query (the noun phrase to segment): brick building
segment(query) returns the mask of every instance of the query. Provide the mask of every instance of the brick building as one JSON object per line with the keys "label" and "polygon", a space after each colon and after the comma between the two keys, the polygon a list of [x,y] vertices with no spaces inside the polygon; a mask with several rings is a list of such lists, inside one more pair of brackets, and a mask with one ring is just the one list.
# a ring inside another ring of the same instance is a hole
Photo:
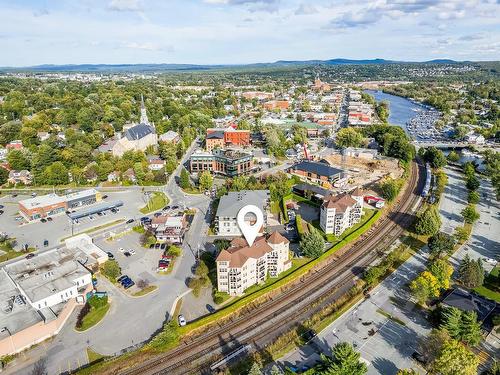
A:
{"label": "brick building", "polygon": [[249,173],[254,169],[253,158],[253,154],[230,149],[224,150],[216,149],[211,152],[196,152],[191,155],[189,165],[190,163],[190,171],[193,173],[201,172],[206,170],[215,174],[220,174],[229,177],[233,177]]}

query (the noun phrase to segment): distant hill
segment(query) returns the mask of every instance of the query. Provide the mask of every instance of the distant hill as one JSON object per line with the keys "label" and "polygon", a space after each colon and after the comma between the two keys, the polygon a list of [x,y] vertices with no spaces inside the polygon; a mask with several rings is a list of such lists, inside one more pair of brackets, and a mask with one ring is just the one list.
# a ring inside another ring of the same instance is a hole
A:
{"label": "distant hill", "polygon": [[366,65],[401,64],[405,63],[412,64],[452,64],[461,62],[448,59],[439,59],[422,62],[395,61],[376,58],[377,59],[365,59],[359,60],[340,58],[325,60],[281,60],[270,63],[236,64],[207,65],[187,64],[82,64],[54,65],[48,64],[24,67],[0,67],[0,71],[7,72],[74,72],[92,72],[96,73],[113,72],[117,73],[124,72],[133,72],[137,73],[146,72],[186,71],[206,70],[236,68],[249,68],[291,66],[322,65]]}

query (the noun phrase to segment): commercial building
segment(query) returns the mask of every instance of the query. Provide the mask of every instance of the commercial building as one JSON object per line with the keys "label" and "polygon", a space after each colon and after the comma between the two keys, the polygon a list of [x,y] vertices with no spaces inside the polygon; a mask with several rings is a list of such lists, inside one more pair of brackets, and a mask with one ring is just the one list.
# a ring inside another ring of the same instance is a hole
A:
{"label": "commercial building", "polygon": [[277,232],[273,232],[270,236],[257,239],[250,247],[243,238],[237,238],[232,241],[229,248],[220,252],[216,259],[218,290],[221,292],[225,292],[232,296],[239,296],[243,294],[245,290],[253,285],[264,283],[268,275],[271,277],[278,277],[279,274],[287,270],[291,267],[292,263],[289,257],[289,241]]}
{"label": "commercial building", "polygon": [[286,100],[270,100],[272,101],[265,102],[263,105],[266,110],[271,111],[278,109],[279,110],[283,110],[285,111],[289,109],[289,102]]}
{"label": "commercial building", "polygon": [[153,217],[150,225],[158,242],[168,242],[174,244],[182,244],[187,225],[186,215],[182,213],[177,215],[162,215],[157,217]]}
{"label": "commercial building", "polygon": [[23,259],[5,266],[0,271],[0,325],[2,329],[0,333],[0,357],[20,352],[57,334],[62,328],[76,306],[85,302],[86,293],[92,290],[92,277],[91,270],[97,270],[99,263],[107,259],[107,254],[93,244],[89,236],[85,235],[66,240],[67,247],[48,251],[40,254],[30,259]]}
{"label": "commercial building", "polygon": [[229,177],[233,177],[249,173],[254,169],[253,157],[253,153],[243,152],[238,150],[226,149],[216,149],[211,152],[198,151],[193,153],[190,158],[189,164],[191,173],[198,173],[203,171],[207,171]]}
{"label": "commercial building", "polygon": [[301,179],[317,183],[321,183],[325,182],[332,183],[340,179],[343,171],[340,169],[332,167],[326,163],[309,161],[302,161],[295,164],[288,169],[288,173],[299,176]]}
{"label": "commercial building", "polygon": [[19,212],[26,220],[30,221],[53,216],[63,213],[67,210],[76,208],[95,203],[101,200],[101,195],[96,189],[90,189],[86,190],[80,191],[62,196],[53,193],[46,195],[27,199],[19,201]]}
{"label": "commercial building", "polygon": [[258,207],[262,210],[264,217],[264,221],[263,228],[260,228],[259,232],[262,233],[265,226],[267,226],[267,210],[269,202],[269,190],[244,190],[237,192],[230,192],[220,198],[219,204],[216,212],[215,221],[215,227],[218,234],[222,236],[241,236],[242,234],[237,223],[237,215],[241,208],[250,204]]}
{"label": "commercial building", "polygon": [[357,189],[350,194],[345,193],[337,195],[330,195],[325,198],[320,210],[320,228],[327,234],[333,234],[337,237],[348,228],[359,222],[363,214],[363,192],[359,189]]}

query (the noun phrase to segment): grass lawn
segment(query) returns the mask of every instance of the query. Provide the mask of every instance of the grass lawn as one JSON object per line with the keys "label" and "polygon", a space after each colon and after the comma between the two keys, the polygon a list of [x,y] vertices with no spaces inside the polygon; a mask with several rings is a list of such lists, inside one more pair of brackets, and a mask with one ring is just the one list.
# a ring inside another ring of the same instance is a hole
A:
{"label": "grass lawn", "polygon": [[86,352],[87,350],[88,362],[91,363],[96,362],[104,358],[105,358],[105,356],[92,350],[90,347],[87,347]]}
{"label": "grass lawn", "polygon": [[153,192],[149,201],[146,206],[140,209],[140,213],[147,214],[161,209],[168,204],[169,200],[163,192]]}
{"label": "grass lawn", "polygon": [[376,311],[380,314],[397,323],[403,326],[407,326],[406,325],[404,322],[382,309],[377,309]]}
{"label": "grass lawn", "polygon": [[94,326],[102,320],[108,311],[110,306],[109,302],[108,304],[99,308],[92,308],[88,314],[84,317],[82,322],[82,326],[78,328],[75,329],[78,331],[84,331]]}
{"label": "grass lawn", "polygon": [[152,292],[158,288],[156,285],[150,285],[142,289],[132,294],[132,295],[136,297],[143,296]]}
{"label": "grass lawn", "polygon": [[485,279],[483,285],[479,287],[474,289],[477,293],[485,297],[500,303],[500,291],[496,285],[498,285],[498,280],[500,272],[500,267],[498,264],[490,273]]}

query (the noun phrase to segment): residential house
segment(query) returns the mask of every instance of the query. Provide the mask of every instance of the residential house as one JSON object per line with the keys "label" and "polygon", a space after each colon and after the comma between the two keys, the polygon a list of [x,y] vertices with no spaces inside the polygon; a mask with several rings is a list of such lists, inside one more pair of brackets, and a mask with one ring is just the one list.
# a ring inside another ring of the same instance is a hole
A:
{"label": "residential house", "polygon": [[23,149],[23,145],[21,140],[14,140],[6,144],[5,148],[10,151],[11,150],[19,150]]}
{"label": "residential house", "polygon": [[181,139],[178,133],[174,131],[170,130],[165,133],[160,135],[159,140],[159,141],[166,142],[173,142],[171,143],[177,144],[180,140]]}
{"label": "residential house", "polygon": [[16,185],[17,184],[21,183],[25,185],[30,185],[32,182],[33,177],[31,173],[27,170],[11,170],[9,173],[8,179],[8,183]]}
{"label": "residential house", "polygon": [[150,169],[152,171],[156,171],[160,170],[165,167],[166,162],[157,156],[152,156],[148,157],[148,169]]}

